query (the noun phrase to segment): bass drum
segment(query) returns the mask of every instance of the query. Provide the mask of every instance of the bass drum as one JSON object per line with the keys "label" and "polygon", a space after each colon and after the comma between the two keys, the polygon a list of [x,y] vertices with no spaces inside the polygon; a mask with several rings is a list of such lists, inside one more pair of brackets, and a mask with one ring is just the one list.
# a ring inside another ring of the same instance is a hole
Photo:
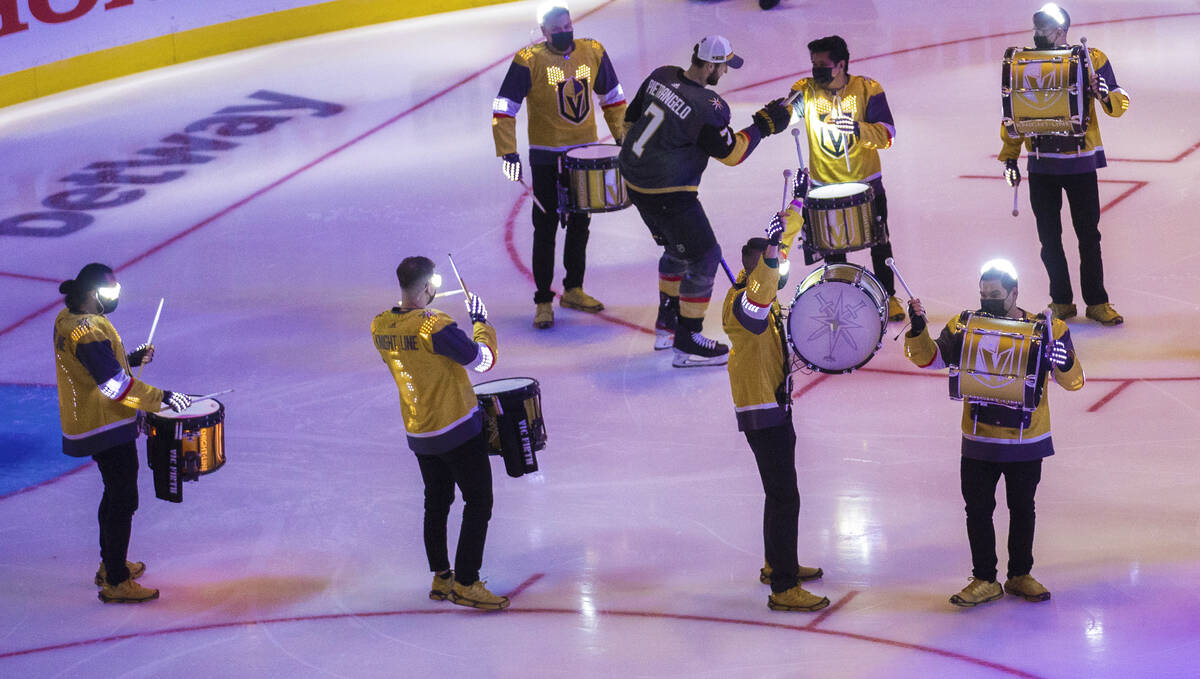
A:
{"label": "bass drum", "polygon": [[830,374],[849,373],[865,365],[880,348],[887,324],[888,295],[876,278],[864,268],[850,263],[826,264],[811,272],[797,288],[790,310],[787,325],[790,343],[798,358],[811,369]]}

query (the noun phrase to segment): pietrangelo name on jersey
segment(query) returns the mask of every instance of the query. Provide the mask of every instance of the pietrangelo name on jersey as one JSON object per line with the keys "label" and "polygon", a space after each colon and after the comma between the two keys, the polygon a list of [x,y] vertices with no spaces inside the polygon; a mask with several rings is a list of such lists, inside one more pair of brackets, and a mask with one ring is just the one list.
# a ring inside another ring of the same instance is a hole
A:
{"label": "pietrangelo name on jersey", "polygon": [[649,95],[653,97],[674,113],[681,119],[686,119],[692,111],[692,107],[681,97],[669,87],[650,78],[645,92]]}

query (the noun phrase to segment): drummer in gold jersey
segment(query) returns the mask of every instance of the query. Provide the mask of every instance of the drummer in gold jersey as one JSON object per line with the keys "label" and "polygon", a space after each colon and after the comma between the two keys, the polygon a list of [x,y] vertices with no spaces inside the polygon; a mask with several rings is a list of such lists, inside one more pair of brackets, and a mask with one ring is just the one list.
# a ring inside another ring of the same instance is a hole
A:
{"label": "drummer in gold jersey", "polygon": [[[480,410],[467,371],[485,372],[493,367],[497,356],[496,331],[488,324],[486,306],[478,296],[468,292],[466,302],[473,328],[471,336],[458,327],[451,315],[429,308],[442,281],[431,260],[417,256],[404,259],[395,271],[403,294],[400,304],[376,316],[371,325],[373,343],[398,386],[409,449],[415,452],[424,484],[424,542],[430,569],[435,573],[429,598],[487,610],[499,610],[509,606],[508,598],[492,594],[478,578],[492,508],[492,479]],[[465,505],[453,572],[447,552],[447,520],[457,484]]]}
{"label": "drummer in gold jersey", "polygon": [[[1042,472],[1042,460],[1054,454],[1050,428],[1049,395],[1046,391],[1032,413],[995,403],[979,404],[964,401],[960,469],[961,491],[966,504],[966,524],[973,566],[969,584],[949,599],[954,606],[971,607],[1001,598],[1006,593],[1039,603],[1050,598],[1050,592],[1030,574],[1033,564],[1033,547],[1035,520],[1034,497]],[[918,298],[908,302],[912,327],[906,335],[906,356],[919,368],[936,370],[960,364],[966,324],[972,312],[964,311],[949,321],[936,340],[929,335],[924,307]],[[1008,261],[994,260],[983,266],[979,282],[980,312],[994,317],[1032,321],[1037,318],[1016,305],[1018,292],[1017,272]],[[1048,356],[1054,381],[1069,392],[1081,389],[1085,378],[1066,324],[1053,318]],[[996,487],[1001,476],[1005,478],[1006,497],[1010,515],[1008,542],[1007,578],[1002,587],[997,581],[996,535],[993,520]],[[993,354],[994,360],[1003,361],[1004,355],[999,350]]]}
{"label": "drummer in gold jersey", "polygon": [[101,473],[104,489],[98,512],[101,563],[93,581],[100,587],[99,599],[107,603],[136,603],[159,598],[159,591],[135,582],[145,573],[146,563],[126,561],[134,514],[138,508],[138,458],[135,444],[139,433],[137,411],[158,412],[164,403],[178,413],[191,405],[188,394],[157,389],[135,378],[130,368],[147,364],[154,358],[154,346],[143,344],[127,355],[120,336],[107,317],[118,307],[121,287],[111,268],[98,262],[86,265],[74,279],[62,283],[59,290],[65,294],[65,308],[56,316],[53,335],[64,454],[75,457],[92,457]]}
{"label": "drummer in gold jersey", "polygon": [[[808,43],[813,69],[812,77],[799,79],[792,87],[794,115],[804,119],[809,151],[809,176],[814,186],[850,182],[868,184],[874,191],[874,211],[886,232],[888,211],[878,150],[890,148],[895,135],[895,127],[883,88],[876,80],[848,73],[849,51],[843,38],[834,34]],[[885,262],[892,254],[890,239],[870,248],[874,273],[889,295],[889,321],[904,320],[904,310],[895,294],[894,275]],[[790,244],[800,224],[790,224],[783,243]],[[824,255],[825,262],[846,262],[845,253]]]}
{"label": "drummer in gold jersey", "polygon": [[[615,144],[621,144],[624,136],[626,101],[614,67],[601,42],[588,38],[575,38],[570,14],[564,2],[550,2],[539,5],[539,25],[545,41],[517,51],[493,104],[492,126],[496,155],[502,158],[502,172],[512,181],[522,180],[522,162],[517,149],[516,117],[524,101],[528,101],[529,158],[534,202],[531,213],[534,228],[531,267],[536,288],[534,326],[542,330],[554,326],[552,283],[555,269],[555,243],[559,222],[558,165],[561,154],[573,148],[598,142],[593,96],[598,100]],[[583,291],[590,215],[571,211],[566,218],[563,254],[564,278],[560,306],[593,313],[603,310],[603,304]]]}

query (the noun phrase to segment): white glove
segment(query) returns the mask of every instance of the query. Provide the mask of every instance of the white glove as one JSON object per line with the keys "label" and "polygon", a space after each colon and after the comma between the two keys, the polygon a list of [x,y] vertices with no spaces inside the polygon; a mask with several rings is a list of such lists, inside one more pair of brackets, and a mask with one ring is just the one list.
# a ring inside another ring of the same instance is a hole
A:
{"label": "white glove", "polygon": [[471,321],[474,323],[487,323],[487,312],[486,307],[482,299],[474,293],[468,293],[465,301]]}

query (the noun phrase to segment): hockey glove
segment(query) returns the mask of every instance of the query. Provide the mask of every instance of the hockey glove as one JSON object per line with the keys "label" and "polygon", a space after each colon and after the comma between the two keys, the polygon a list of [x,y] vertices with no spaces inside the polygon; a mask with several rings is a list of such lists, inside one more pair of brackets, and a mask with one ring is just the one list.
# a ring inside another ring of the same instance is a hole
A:
{"label": "hockey glove", "polygon": [[783,104],[782,99],[774,99],[754,114],[753,123],[763,137],[783,131],[788,126],[791,116],[791,107]]}

